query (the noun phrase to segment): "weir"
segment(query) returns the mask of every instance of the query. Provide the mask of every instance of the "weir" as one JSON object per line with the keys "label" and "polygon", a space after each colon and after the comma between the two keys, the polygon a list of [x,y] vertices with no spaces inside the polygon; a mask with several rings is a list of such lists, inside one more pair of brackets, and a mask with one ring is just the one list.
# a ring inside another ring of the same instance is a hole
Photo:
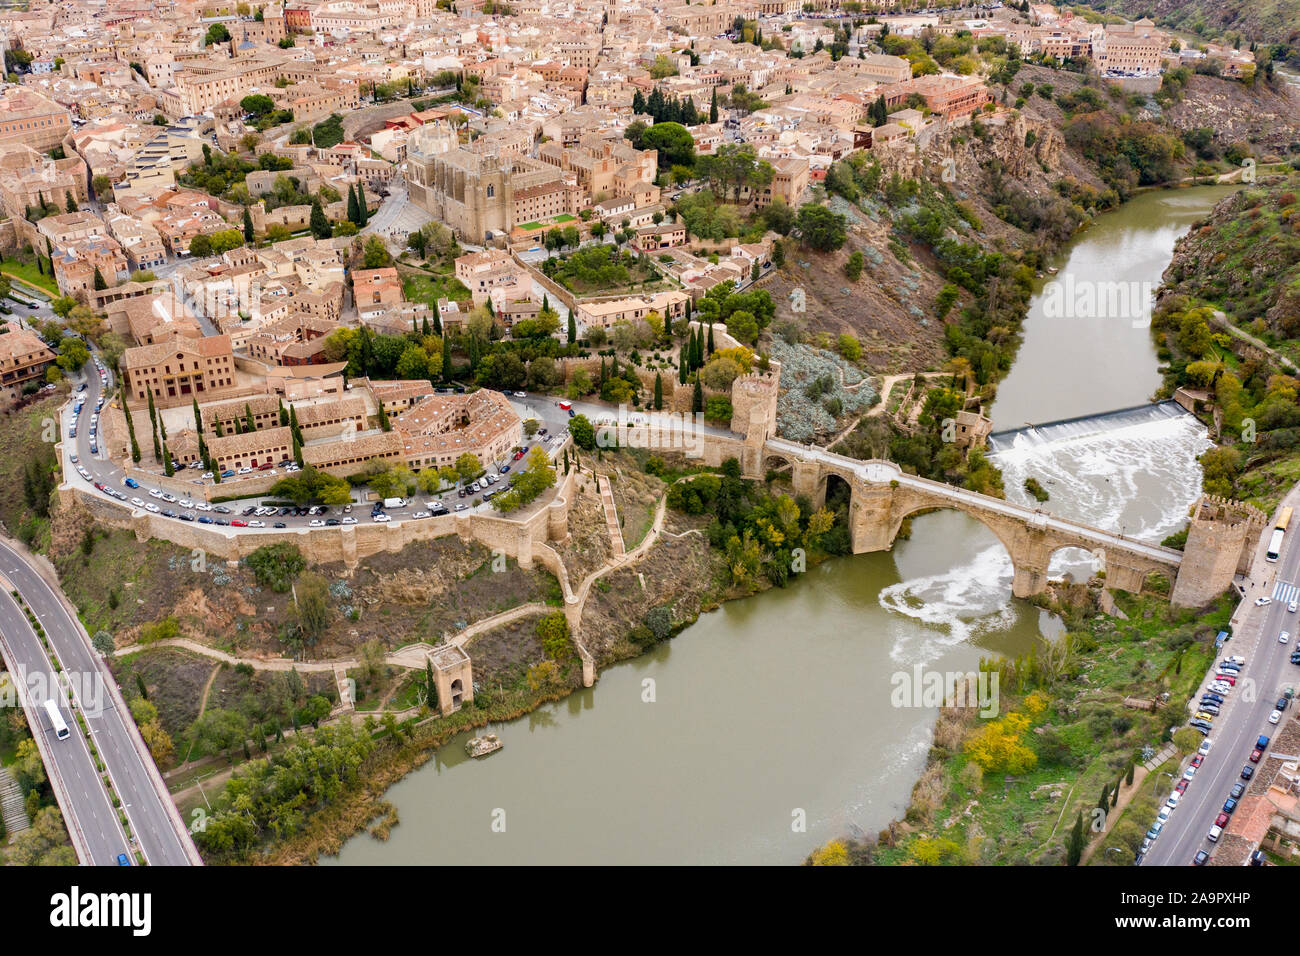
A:
{"label": "weir", "polygon": [[987,439],[988,451],[993,454],[1028,445],[1032,447],[1081,439],[1142,425],[1190,416],[1189,412],[1172,399],[1160,402],[1128,407],[1102,413],[1042,423],[1032,423],[1020,428],[994,432]]}

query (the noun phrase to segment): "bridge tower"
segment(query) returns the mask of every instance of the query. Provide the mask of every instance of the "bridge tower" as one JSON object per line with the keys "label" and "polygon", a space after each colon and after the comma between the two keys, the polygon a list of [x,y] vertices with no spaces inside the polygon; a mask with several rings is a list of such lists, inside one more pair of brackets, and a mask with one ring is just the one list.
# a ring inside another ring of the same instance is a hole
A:
{"label": "bridge tower", "polygon": [[731,398],[733,410],[730,429],[744,436],[745,446],[741,463],[743,473],[747,478],[763,478],[764,445],[767,440],[776,436],[779,377],[775,370],[764,373],[757,372],[737,377],[732,385]]}
{"label": "bridge tower", "polygon": [[1259,540],[1267,524],[1267,516],[1259,509],[1250,505],[1206,494],[1197,503],[1192,515],[1182,560],[1170,602],[1176,606],[1200,607],[1212,600],[1232,585],[1236,573],[1249,574]]}

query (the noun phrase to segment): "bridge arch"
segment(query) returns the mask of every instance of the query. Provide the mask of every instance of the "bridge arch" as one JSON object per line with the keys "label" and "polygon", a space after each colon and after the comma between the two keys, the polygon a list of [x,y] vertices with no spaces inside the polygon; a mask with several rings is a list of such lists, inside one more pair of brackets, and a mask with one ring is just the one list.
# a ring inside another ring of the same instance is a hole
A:
{"label": "bridge arch", "polygon": [[961,513],[975,520],[991,532],[1002,546],[1011,562],[1014,571],[1016,567],[1015,555],[1016,551],[1014,538],[1008,538],[1007,529],[988,519],[988,515],[977,509],[956,501],[936,500],[932,502],[920,503],[900,511],[895,517],[889,530],[889,540],[892,544],[896,540],[904,521],[919,514],[941,511],[953,511]]}

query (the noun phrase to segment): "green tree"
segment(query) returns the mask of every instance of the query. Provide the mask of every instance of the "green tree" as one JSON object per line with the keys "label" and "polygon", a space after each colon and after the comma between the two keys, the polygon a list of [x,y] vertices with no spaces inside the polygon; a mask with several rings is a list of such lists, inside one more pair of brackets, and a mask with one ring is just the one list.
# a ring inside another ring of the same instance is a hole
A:
{"label": "green tree", "polygon": [[249,208],[245,207],[243,213],[243,233],[245,241],[249,243],[253,242],[255,235],[254,226]]}
{"label": "green tree", "polygon": [[310,230],[316,239],[330,238],[332,234],[332,226],[321,206],[319,197],[314,197],[311,204],[310,223]]}

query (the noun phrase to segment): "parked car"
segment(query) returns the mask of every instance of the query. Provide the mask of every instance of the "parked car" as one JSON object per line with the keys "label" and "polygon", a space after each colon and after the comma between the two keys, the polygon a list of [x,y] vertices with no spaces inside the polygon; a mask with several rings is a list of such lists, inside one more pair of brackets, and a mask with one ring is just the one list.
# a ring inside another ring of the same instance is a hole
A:
{"label": "parked car", "polygon": [[1271,598],[1266,596],[1261,596],[1255,600],[1255,606],[1259,607],[1266,606],[1271,604]]}
{"label": "parked car", "polygon": [[1235,811],[1238,805],[1237,799],[1231,797],[1226,799],[1222,809],[1225,814],[1230,814]]}
{"label": "parked car", "polygon": [[1198,866],[1202,866],[1206,864],[1210,856],[1208,852],[1203,849],[1194,854],[1193,865]]}
{"label": "parked car", "polygon": [[1253,776],[1255,768],[1248,764],[1243,766],[1240,776],[1242,780],[1249,781]]}
{"label": "parked car", "polygon": [[1278,642],[1281,644],[1288,644],[1290,635],[1288,631],[1282,631],[1278,637]]}
{"label": "parked car", "polygon": [[1254,748],[1250,754],[1249,759],[1252,763],[1258,763],[1262,757],[1263,751],[1258,748]]}
{"label": "parked car", "polygon": [[1185,793],[1190,783],[1191,782],[1185,779],[1180,779],[1177,783],[1174,788],[1175,793],[1180,794]]}
{"label": "parked car", "polygon": [[1239,799],[1244,793],[1246,788],[1244,783],[1236,782],[1231,789],[1230,793],[1231,799]]}

